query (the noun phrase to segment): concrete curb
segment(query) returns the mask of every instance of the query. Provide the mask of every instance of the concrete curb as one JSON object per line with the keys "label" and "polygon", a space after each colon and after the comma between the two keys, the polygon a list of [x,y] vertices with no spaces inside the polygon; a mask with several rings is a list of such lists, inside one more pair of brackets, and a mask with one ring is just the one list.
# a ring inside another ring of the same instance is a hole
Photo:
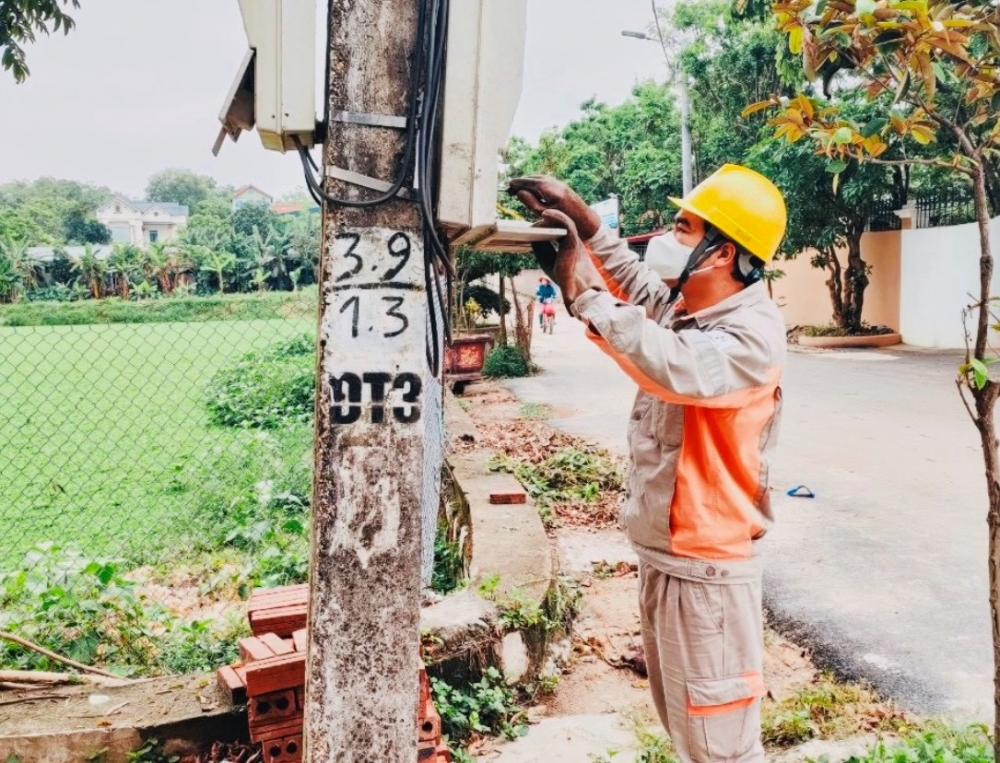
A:
{"label": "concrete curb", "polygon": [[[53,692],[54,698],[34,701],[17,711],[18,705],[12,705],[9,718],[0,713],[0,762],[13,756],[25,762],[64,763],[88,763],[98,751],[105,751],[99,759],[105,763],[121,763],[146,740],[156,738],[167,753],[182,756],[199,752],[204,743],[234,741],[245,737],[247,726],[245,709],[233,707],[224,693],[218,690],[214,674],[161,677],[117,688],[101,689],[73,687]],[[96,708],[90,699],[103,694],[104,701]],[[51,705],[51,712],[31,712],[46,704]],[[100,708],[105,708],[109,715],[101,716]]]}
{"label": "concrete curb", "polygon": [[[524,504],[490,504],[490,493],[524,490],[512,475],[490,471],[488,465],[493,453],[475,446],[480,436],[473,422],[450,393],[446,393],[445,408],[446,427],[453,440],[464,445],[462,451],[450,450],[448,460],[455,487],[455,499],[463,503],[457,514],[467,513],[472,544],[469,559],[469,586],[422,610],[421,623],[428,673],[454,681],[474,679],[489,665],[501,669],[510,684],[525,683],[537,678],[545,665],[553,632],[537,625],[505,633],[501,625],[499,608],[494,602],[514,599],[546,610],[551,592],[555,590],[558,577],[557,562],[535,505],[529,497]],[[488,600],[478,592],[485,582],[494,583]]]}

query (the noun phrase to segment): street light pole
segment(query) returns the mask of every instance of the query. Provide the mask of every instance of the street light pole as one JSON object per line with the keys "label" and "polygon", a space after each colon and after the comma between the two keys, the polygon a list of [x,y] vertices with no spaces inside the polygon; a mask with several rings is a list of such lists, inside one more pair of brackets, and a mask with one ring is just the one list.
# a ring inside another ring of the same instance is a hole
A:
{"label": "street light pole", "polygon": [[678,99],[681,115],[682,184],[683,194],[687,194],[693,189],[693,160],[690,121],[691,114],[689,92],[686,74],[670,58],[669,52],[661,40],[649,36],[644,33],[632,31],[622,31],[622,36],[656,43],[661,45],[667,63],[668,73],[672,82],[677,85]]}

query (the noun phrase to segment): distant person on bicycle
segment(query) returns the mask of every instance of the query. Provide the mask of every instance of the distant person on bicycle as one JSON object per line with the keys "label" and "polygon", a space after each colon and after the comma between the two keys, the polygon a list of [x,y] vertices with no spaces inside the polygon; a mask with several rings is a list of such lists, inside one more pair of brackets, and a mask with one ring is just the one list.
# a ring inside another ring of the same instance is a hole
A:
{"label": "distant person on bicycle", "polygon": [[540,327],[544,328],[544,321],[548,308],[554,316],[554,302],[557,294],[555,289],[550,280],[546,277],[539,278],[539,285],[536,291],[535,296],[542,308],[539,312],[539,317]]}

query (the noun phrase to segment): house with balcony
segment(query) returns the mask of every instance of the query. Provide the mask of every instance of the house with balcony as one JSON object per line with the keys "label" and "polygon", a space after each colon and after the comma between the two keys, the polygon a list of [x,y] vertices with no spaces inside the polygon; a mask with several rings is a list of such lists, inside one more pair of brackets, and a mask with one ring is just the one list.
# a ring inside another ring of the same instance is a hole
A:
{"label": "house with balcony", "polygon": [[96,216],[99,221],[108,227],[111,232],[113,243],[130,244],[143,247],[151,243],[171,241],[176,239],[181,229],[187,222],[189,212],[187,206],[168,202],[142,202],[116,197],[97,210]]}

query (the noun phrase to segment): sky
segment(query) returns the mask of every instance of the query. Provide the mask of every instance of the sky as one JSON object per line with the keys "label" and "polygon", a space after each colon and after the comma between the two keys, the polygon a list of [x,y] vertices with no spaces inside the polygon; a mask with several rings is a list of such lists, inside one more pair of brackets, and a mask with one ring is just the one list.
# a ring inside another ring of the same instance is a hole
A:
{"label": "sky", "polygon": [[[31,74],[25,84],[15,84],[9,72],[0,71],[0,182],[49,176],[95,183],[140,199],[149,176],[165,167],[182,167],[213,176],[223,185],[253,184],[276,196],[302,189],[301,167],[296,157],[264,150],[255,133],[244,134],[236,145],[228,141],[217,159],[210,150],[219,129],[218,113],[247,47],[237,0],[83,0],[73,15],[78,27],[68,36],[41,37],[26,50]],[[648,0],[530,0],[524,87],[512,133],[534,141],[545,128],[564,125],[578,115],[579,104],[592,96],[612,105],[625,100],[636,82],[665,76],[662,55],[657,44],[621,37],[621,30],[645,30],[652,18]]]}

